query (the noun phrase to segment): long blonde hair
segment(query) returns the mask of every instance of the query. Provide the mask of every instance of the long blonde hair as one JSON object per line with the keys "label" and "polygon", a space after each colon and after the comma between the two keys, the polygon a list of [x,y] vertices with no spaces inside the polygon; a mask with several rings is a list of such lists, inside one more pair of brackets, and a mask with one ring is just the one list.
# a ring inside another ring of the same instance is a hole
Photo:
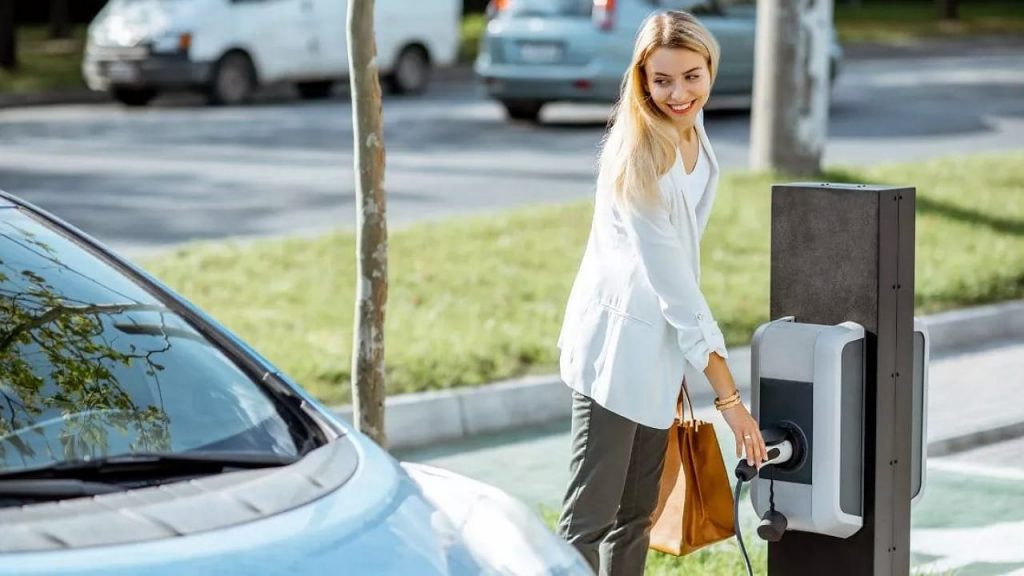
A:
{"label": "long blonde hair", "polygon": [[709,31],[690,14],[682,11],[667,11],[654,14],[645,21],[637,34],[631,63],[623,78],[619,100],[614,109],[611,125],[604,140],[599,160],[598,190],[612,189],[616,200],[623,202],[650,202],[658,199],[657,180],[674,164],[677,133],[671,121],[652,100],[648,92],[645,64],[657,48],[686,49],[698,53],[706,59],[712,84],[716,76],[720,53],[718,44]]}

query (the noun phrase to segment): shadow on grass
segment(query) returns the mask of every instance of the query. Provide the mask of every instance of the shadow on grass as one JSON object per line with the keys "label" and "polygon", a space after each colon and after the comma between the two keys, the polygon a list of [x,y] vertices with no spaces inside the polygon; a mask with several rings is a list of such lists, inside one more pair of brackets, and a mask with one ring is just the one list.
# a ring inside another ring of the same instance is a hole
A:
{"label": "shadow on grass", "polygon": [[992,230],[1001,233],[1010,234],[1016,236],[1024,236],[1024,221],[1008,218],[1004,218],[983,214],[975,211],[928,198],[918,196],[917,201],[918,210],[922,213],[932,213],[958,221],[986,226]]}
{"label": "shadow on grass", "polygon": [[[1024,236],[1024,221],[1017,219],[995,216],[930,198],[917,195],[916,202],[918,213],[936,215],[960,222],[984,226],[995,232],[1017,236]],[[857,184],[878,184],[865,179],[855,172],[842,169],[831,169],[826,171],[819,177],[824,181]]]}

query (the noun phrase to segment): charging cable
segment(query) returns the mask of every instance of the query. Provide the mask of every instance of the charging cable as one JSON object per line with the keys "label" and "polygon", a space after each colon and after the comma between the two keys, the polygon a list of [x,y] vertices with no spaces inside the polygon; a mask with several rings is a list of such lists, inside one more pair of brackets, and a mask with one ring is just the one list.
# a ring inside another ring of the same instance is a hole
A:
{"label": "charging cable", "polygon": [[735,534],[743,559],[745,563],[748,576],[753,576],[751,563],[743,542],[741,531],[739,516],[739,505],[741,489],[743,483],[743,479],[737,479],[734,495],[734,518]]}
{"label": "charging cable", "polygon": [[[762,464],[762,469],[767,469],[769,473],[768,477],[770,486],[769,509],[763,517],[757,533],[765,540],[776,542],[780,539],[785,531],[787,523],[785,516],[776,511],[774,497],[774,478],[772,472],[775,464],[789,461],[794,455],[794,447],[791,441],[786,439],[769,448],[767,458]],[[748,576],[753,576],[752,566],[743,541],[739,516],[739,506],[741,487],[744,482],[749,482],[759,475],[760,470],[749,464],[742,459],[736,466],[735,473],[737,480],[734,493],[734,520],[735,534],[746,568]]]}

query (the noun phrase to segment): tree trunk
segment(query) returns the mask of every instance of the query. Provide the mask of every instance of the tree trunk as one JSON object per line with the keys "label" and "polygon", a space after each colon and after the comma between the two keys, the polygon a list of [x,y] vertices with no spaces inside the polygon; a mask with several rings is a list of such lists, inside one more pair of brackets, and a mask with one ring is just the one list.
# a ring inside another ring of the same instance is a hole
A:
{"label": "tree trunk", "polygon": [[71,33],[69,6],[69,0],[50,0],[50,39],[65,39],[70,37]]}
{"label": "tree trunk", "polygon": [[14,0],[0,0],[0,68],[8,70],[13,70],[17,68],[17,58],[16,25],[14,21]]}
{"label": "tree trunk", "polygon": [[381,93],[376,55],[374,24],[374,0],[350,0],[348,10],[348,43],[354,138],[354,161],[356,173],[357,241],[357,275],[352,372],[353,419],[358,429],[386,448],[384,409],[385,390],[384,337],[384,322],[388,288],[386,198],[383,186],[385,153],[383,139]]}
{"label": "tree trunk", "polygon": [[959,20],[959,0],[936,0],[936,6],[939,18],[943,20]]}
{"label": "tree trunk", "polygon": [[754,95],[751,117],[751,167],[759,170],[772,169],[795,175],[811,175],[819,173],[827,135],[830,83],[830,56],[833,7],[832,0],[759,0],[756,46]]}

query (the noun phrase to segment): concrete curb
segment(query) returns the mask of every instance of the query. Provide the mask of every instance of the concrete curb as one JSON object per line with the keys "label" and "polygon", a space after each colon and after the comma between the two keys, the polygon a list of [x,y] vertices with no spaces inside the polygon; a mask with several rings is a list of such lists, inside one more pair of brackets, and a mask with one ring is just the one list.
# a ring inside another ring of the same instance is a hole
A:
{"label": "concrete curb", "polygon": [[[0,109],[41,106],[107,103],[115,103],[108,93],[94,91],[84,88],[77,89],[54,90],[16,94],[0,94]],[[434,70],[433,79],[437,86],[456,84],[464,84],[472,82],[475,78],[472,66],[468,64],[460,64],[453,66]],[[264,87],[256,97],[256,101],[276,98],[299,101],[286,85]],[[339,85],[337,94],[347,94],[347,88]]]}
{"label": "concrete curb", "polygon": [[954,454],[975,448],[1015,439],[1024,436],[1024,421],[1020,422],[1013,422],[967,433],[952,437],[934,440],[928,443],[927,452],[929,457],[939,457]]}
{"label": "concrete curb", "polygon": [[925,323],[928,329],[932,352],[941,353],[960,349],[968,346],[1009,339],[1024,338],[1024,299],[1002,303],[948,311],[925,317]]}
{"label": "concrete curb", "polygon": [[906,41],[843,43],[843,58],[850,61],[890,59],[952,57],[978,55],[1017,54],[1024,46],[1024,40],[1016,36],[994,34],[996,35],[980,35],[961,38],[923,38]]}
{"label": "concrete curb", "polygon": [[[387,414],[385,425],[390,449],[407,449],[467,438],[478,435],[539,426],[570,417],[571,392],[556,375],[542,375],[494,383],[478,387],[427,392],[389,397],[385,403]],[[955,352],[965,347],[1014,338],[1024,338],[1024,300],[946,312],[922,318],[928,330],[933,355]],[[929,443],[928,451],[931,456],[944,455],[1024,435],[1024,423],[1011,423]],[[729,363],[741,391],[749,392],[750,347],[729,349]],[[712,396],[711,389],[690,390],[696,405],[710,404]],[[333,409],[342,418],[351,423],[352,410],[349,405]]]}
{"label": "concrete curb", "polygon": [[37,92],[21,94],[0,94],[0,109],[33,106],[68,105],[108,102],[112,99],[108,94],[84,89],[72,90]]}

